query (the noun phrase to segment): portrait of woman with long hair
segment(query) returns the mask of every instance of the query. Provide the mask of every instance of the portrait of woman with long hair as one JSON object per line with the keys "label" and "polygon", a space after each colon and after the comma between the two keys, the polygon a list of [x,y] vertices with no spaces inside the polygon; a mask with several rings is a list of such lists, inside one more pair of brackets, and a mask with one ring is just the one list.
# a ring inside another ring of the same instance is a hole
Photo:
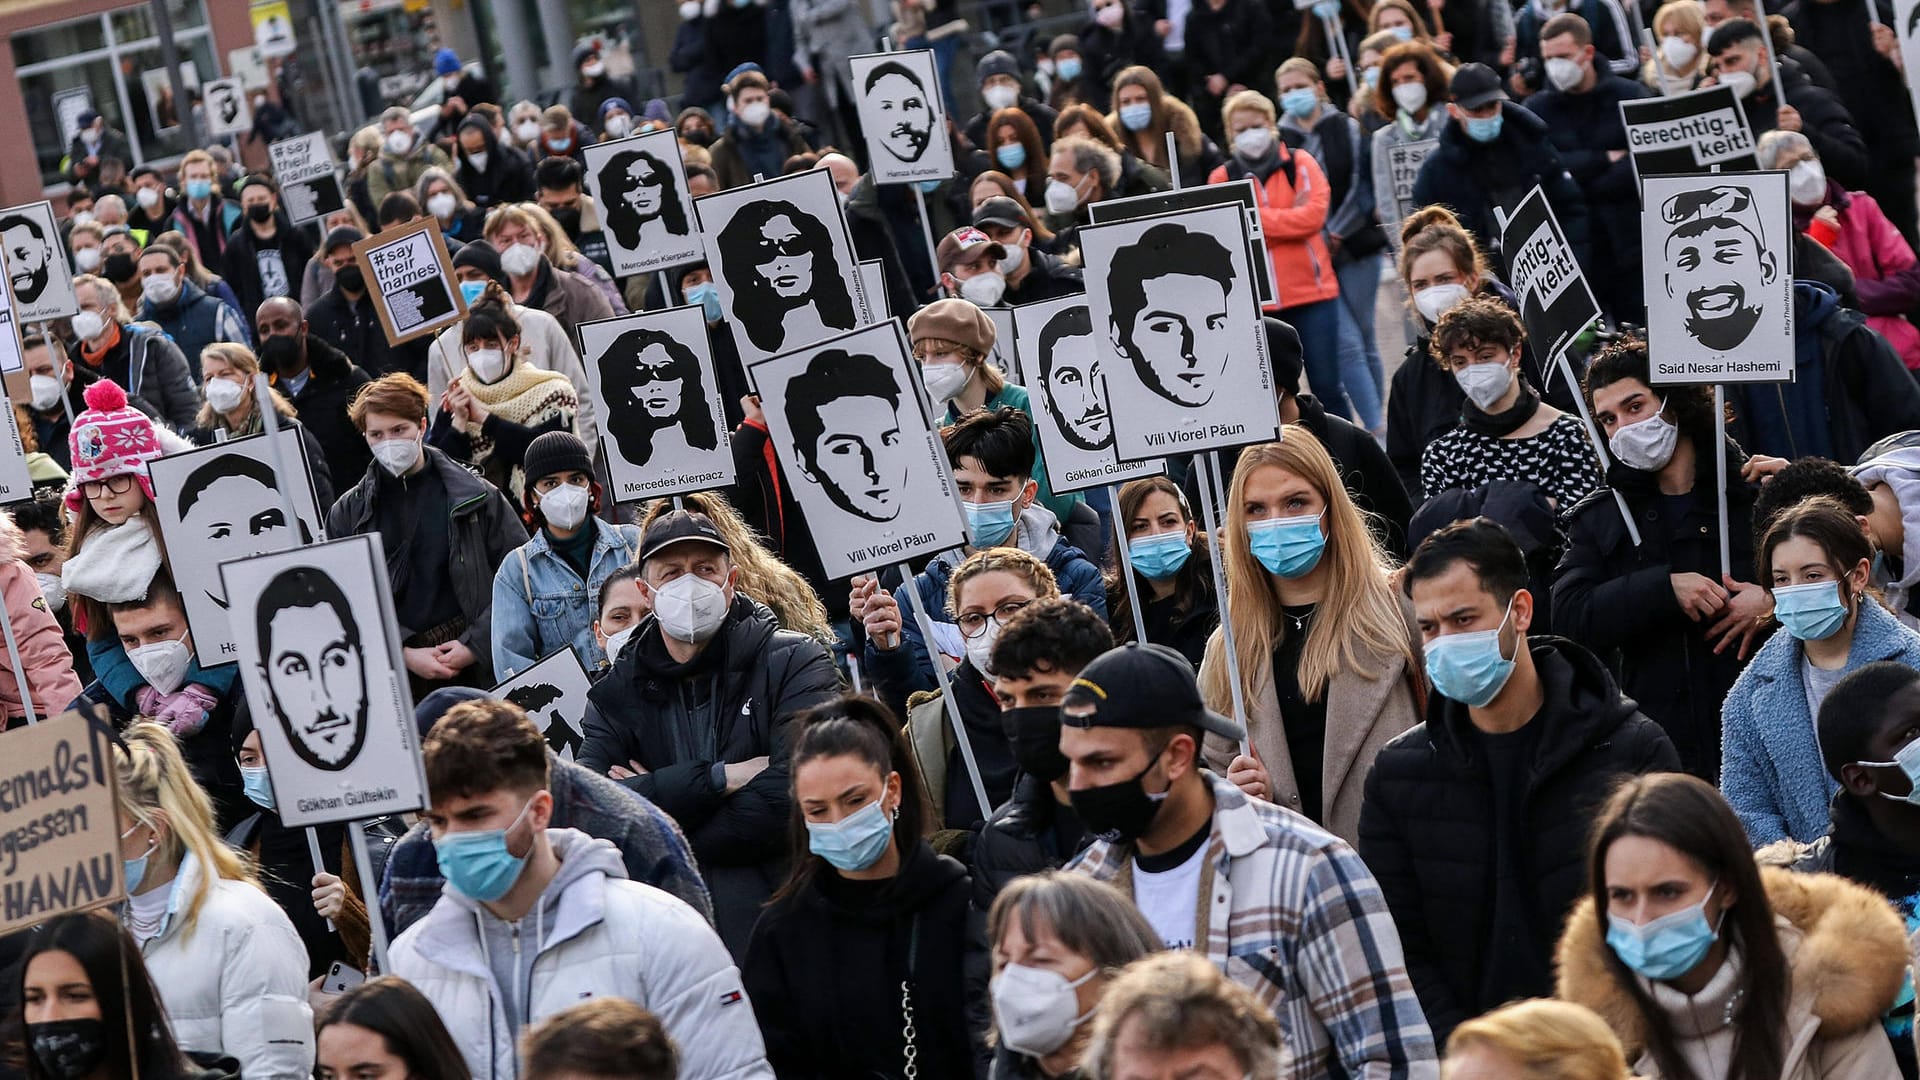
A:
{"label": "portrait of woman with long hair", "polygon": [[689,231],[689,222],[671,169],[654,154],[635,149],[621,152],[608,159],[597,175],[599,194],[605,210],[605,227],[619,246],[630,251],[639,251],[649,247],[648,234],[662,231],[674,237],[686,237]]}
{"label": "portrait of woman with long hair", "polygon": [[857,326],[857,313],[845,279],[850,268],[841,267],[833,249],[832,237],[822,222],[788,201],[775,199],[747,204],[740,208],[718,235],[722,272],[733,295],[732,318],[739,322],[753,346],[768,354],[781,352]]}
{"label": "portrait of woman with long hair", "polygon": [[607,429],[624,459],[636,466],[645,466],[659,454],[666,461],[694,450],[712,451],[719,441],[699,362],[690,348],[664,331],[638,327],[618,336],[599,358],[600,384],[608,409]]}

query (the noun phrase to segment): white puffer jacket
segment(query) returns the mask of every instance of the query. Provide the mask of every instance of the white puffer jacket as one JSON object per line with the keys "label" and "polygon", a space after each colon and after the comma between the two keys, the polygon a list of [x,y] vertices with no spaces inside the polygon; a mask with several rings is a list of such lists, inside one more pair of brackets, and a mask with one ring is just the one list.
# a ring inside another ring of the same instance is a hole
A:
{"label": "white puffer jacket", "polygon": [[144,961],[168,1013],[176,1040],[184,1050],[225,1054],[238,1059],[247,1080],[303,1080],[311,1076],[314,1059],[313,1017],[308,1004],[307,952],[286,914],[263,890],[248,883],[216,879],[190,936],[184,932],[185,908],[204,872],[190,852],[180,866],[161,933],[141,947]]}
{"label": "white puffer jacket", "polygon": [[[629,879],[616,846],[569,828],[547,831],[562,867],[539,902],[541,917],[521,920],[536,936],[527,1024],[599,995],[626,998],[652,1011],[681,1047],[681,1080],[773,1080],[760,1030],[738,972],[716,932],[694,908],[662,890]],[[485,953],[478,905],[448,885],[431,911],[393,943],[390,954],[395,974],[416,986],[436,1008],[477,1080],[512,1080],[520,1075],[515,1047],[523,1021],[508,1016]]]}

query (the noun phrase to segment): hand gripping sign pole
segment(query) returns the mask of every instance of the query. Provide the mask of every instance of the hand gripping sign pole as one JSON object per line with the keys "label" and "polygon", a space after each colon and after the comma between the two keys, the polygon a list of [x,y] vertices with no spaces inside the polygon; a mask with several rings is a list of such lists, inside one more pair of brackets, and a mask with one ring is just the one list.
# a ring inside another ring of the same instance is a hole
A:
{"label": "hand gripping sign pole", "polygon": [[899,566],[934,673],[949,722],[955,734],[983,818],[990,816],[995,808],[990,802],[967,730],[952,692],[950,673],[943,671],[934,641],[933,625],[909,564],[903,561]]}
{"label": "hand gripping sign pole", "polygon": [[1339,15],[1324,16],[1321,21],[1327,38],[1329,55],[1341,59],[1345,70],[1345,75],[1349,88],[1350,96],[1358,96],[1358,86],[1353,63],[1349,55],[1343,32],[1340,27]]}

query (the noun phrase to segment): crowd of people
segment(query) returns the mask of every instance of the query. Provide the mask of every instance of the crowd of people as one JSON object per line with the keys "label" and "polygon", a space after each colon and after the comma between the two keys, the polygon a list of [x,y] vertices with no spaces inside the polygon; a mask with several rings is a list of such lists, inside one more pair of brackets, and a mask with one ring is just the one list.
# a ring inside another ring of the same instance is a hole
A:
{"label": "crowd of people", "polygon": [[[450,49],[434,58],[441,104],[425,122],[398,106],[342,138],[346,205],[296,225],[272,174],[211,146],[162,169],[133,163],[105,116],[81,116],[58,238],[5,235],[7,260],[69,260],[78,313],[26,329],[16,415],[35,497],[0,508],[0,590],[18,654],[0,672],[6,728],[76,707],[111,727],[126,902],[0,937],[0,1075],[46,1080],[290,1078],[1229,1080],[1241,1079],[1916,1080],[1913,983],[1920,928],[1920,304],[1913,113],[1889,4],[1798,0],[1769,16],[1744,0],[1320,0],[1091,0],[1067,34],[1035,4],[984,49],[960,0],[900,0],[888,26],[845,0],[686,0],[671,51],[679,104],[641,99],[589,41],[553,105],[508,100]],[[623,277],[608,250],[624,220],[587,191],[583,148],[656,130],[677,135],[689,199],[817,168],[831,176],[859,257],[882,264],[878,316],[902,321],[967,526],[963,545],[900,570],[833,579],[773,439],[707,262]],[[276,427],[298,432],[326,537],[380,536],[429,797],[419,813],[308,830],[285,825],[241,672],[197,648],[176,572],[205,553],[165,540],[149,466],[167,455]],[[1050,413],[1003,367],[994,309],[1080,294],[1090,205],[1137,194],[1250,180],[1275,292],[1262,321],[1282,439],[1165,462],[1164,474],[1077,492],[1049,473],[1039,423],[1110,428],[1096,370],[1027,359]],[[1729,387],[1658,382],[1641,283],[1640,196],[1619,103],[1731,86],[1766,168],[1789,174],[1795,382]],[[581,324],[681,304],[703,312],[737,481],[675,499],[615,501],[601,441],[630,431],[629,404],[596,410]],[[934,55],[957,172],[911,192],[870,173],[849,58],[881,36]],[[1504,275],[1497,217],[1539,186],[1605,315],[1558,363],[1532,342]],[[391,343],[355,243],[427,219],[438,222],[467,315],[440,335]],[[569,649],[592,680],[575,741],[492,688]],[[1406,195],[1398,154],[1433,142]]]}

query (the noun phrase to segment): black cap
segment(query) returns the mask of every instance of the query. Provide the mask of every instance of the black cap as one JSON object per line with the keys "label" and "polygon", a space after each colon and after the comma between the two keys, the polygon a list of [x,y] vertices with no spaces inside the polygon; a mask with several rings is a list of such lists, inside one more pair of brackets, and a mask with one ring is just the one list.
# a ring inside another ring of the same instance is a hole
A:
{"label": "black cap", "polygon": [[1018,202],[1008,196],[994,196],[982,202],[973,212],[972,223],[977,229],[988,225],[1003,228],[1019,228],[1027,225],[1026,217]]}
{"label": "black cap", "polygon": [[321,251],[323,255],[341,246],[350,246],[365,238],[365,234],[356,227],[349,225],[340,225],[327,232]]}
{"label": "black cap", "polygon": [[688,541],[702,541],[718,547],[730,554],[730,548],[711,519],[706,514],[682,510],[675,510],[661,516],[648,527],[643,536],[639,558],[644,562],[671,545]]}
{"label": "black cap", "polygon": [[452,265],[457,270],[464,267],[478,268],[491,279],[506,287],[509,283],[500,262],[499,254],[489,241],[476,240],[467,243],[452,257]]}
{"label": "black cap", "polygon": [[563,431],[551,431],[538,436],[528,444],[523,456],[523,472],[526,490],[531,492],[539,479],[565,472],[578,471],[592,475],[593,467],[591,457],[584,443],[572,433]]}
{"label": "black cap", "polygon": [[1005,50],[997,49],[983,56],[975,65],[975,76],[982,85],[990,77],[997,75],[1007,75],[1019,80],[1024,77],[1018,59],[1011,53]]}
{"label": "black cap", "polygon": [[[1073,682],[1063,701],[1062,724],[1076,728],[1109,727],[1144,729],[1190,724],[1236,742],[1246,737],[1242,725],[1205,707],[1191,663],[1180,653],[1164,645],[1130,643],[1104,653],[1084,668]],[[1074,706],[1092,704],[1093,712],[1075,716]]]}
{"label": "black cap", "polygon": [[1450,95],[1454,103],[1464,110],[1477,110],[1493,102],[1508,100],[1499,76],[1491,67],[1481,63],[1471,63],[1461,66],[1455,73],[1450,84]]}
{"label": "black cap", "polygon": [[1277,388],[1295,396],[1299,395],[1299,383],[1304,371],[1303,350],[1299,334],[1291,325],[1273,316],[1263,316],[1262,321]]}

